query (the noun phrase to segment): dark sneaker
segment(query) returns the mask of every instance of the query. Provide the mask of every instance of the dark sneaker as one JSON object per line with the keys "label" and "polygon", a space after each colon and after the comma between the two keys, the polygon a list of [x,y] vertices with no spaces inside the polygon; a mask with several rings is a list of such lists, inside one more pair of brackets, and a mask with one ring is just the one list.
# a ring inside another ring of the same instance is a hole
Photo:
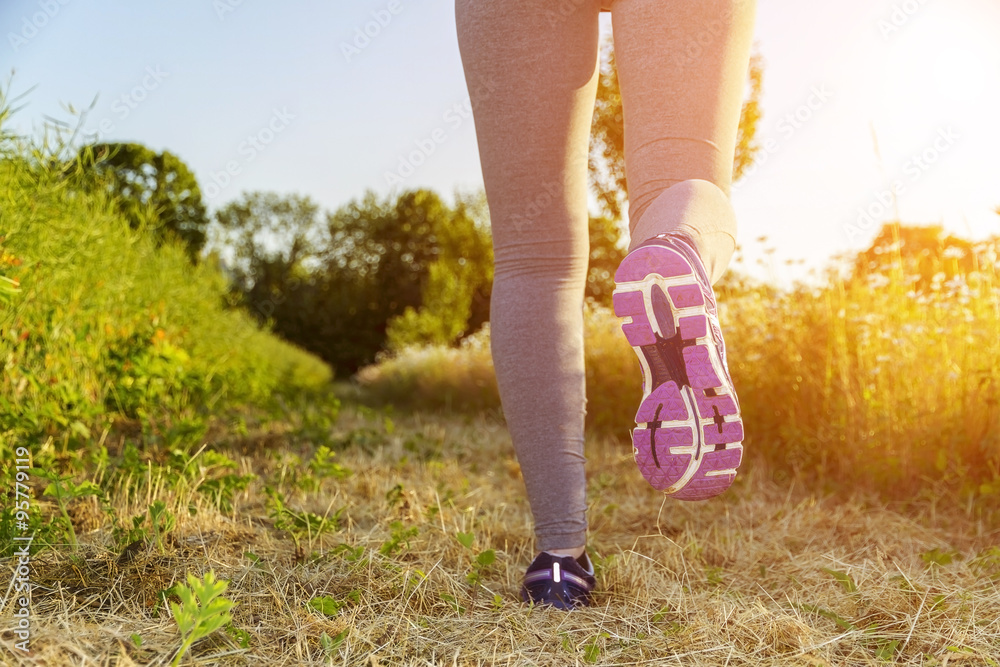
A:
{"label": "dark sneaker", "polygon": [[526,602],[532,602],[536,605],[550,605],[560,609],[569,610],[577,607],[588,606],[591,602],[591,594],[596,583],[593,569],[586,552],[578,559],[568,556],[558,557],[543,551],[536,558],[526,571],[521,592],[522,599]]}
{"label": "dark sneaker", "polygon": [[685,235],[665,234],[646,241],[625,256],[615,275],[614,313],[623,319],[622,330],[639,358],[643,377],[643,397],[635,418],[637,426],[632,433],[635,460],[642,474],[653,487],[676,498],[687,500],[705,499],[721,493],[731,485],[742,457],[743,428],[738,401],[729,373],[712,285],[694,245]]}

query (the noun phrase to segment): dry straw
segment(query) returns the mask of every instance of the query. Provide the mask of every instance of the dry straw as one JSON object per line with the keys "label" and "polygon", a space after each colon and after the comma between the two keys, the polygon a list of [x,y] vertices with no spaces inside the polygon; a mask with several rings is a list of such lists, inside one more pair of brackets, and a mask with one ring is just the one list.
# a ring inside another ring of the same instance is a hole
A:
{"label": "dry straw", "polygon": [[[592,556],[598,568],[599,593],[594,608],[568,613],[527,607],[516,599],[521,574],[533,555],[528,510],[505,429],[492,418],[412,416],[392,420],[368,410],[342,415],[333,441],[358,443],[338,453],[335,460],[353,474],[325,477],[307,493],[299,483],[313,449],[292,452],[293,443],[274,437],[277,450],[231,456],[260,479],[234,497],[233,512],[223,513],[195,492],[162,489],[159,496],[178,517],[165,555],[150,546],[113,554],[107,526],[78,531],[82,547],[78,553],[46,551],[34,561],[35,600],[31,657],[15,658],[9,637],[3,638],[7,665],[100,665],[167,664],[181,642],[176,626],[156,595],[174,583],[211,570],[229,582],[233,627],[250,635],[244,648],[237,633],[218,632],[195,645],[182,664],[217,665],[860,665],[984,665],[1000,656],[1000,532],[964,507],[944,501],[919,501],[899,512],[862,496],[836,500],[819,496],[797,478],[776,485],[762,466],[750,464],[728,494],[704,504],[667,501],[643,484],[626,445],[612,439],[588,440]],[[289,508],[326,517],[343,507],[337,531],[293,538],[276,528],[262,488],[265,481],[283,493]],[[494,548],[497,558],[474,589],[467,579],[476,553]],[[71,509],[81,528],[94,509],[85,499]],[[116,506],[124,517],[136,511],[135,500]],[[475,536],[469,549],[456,539],[461,532]]]}

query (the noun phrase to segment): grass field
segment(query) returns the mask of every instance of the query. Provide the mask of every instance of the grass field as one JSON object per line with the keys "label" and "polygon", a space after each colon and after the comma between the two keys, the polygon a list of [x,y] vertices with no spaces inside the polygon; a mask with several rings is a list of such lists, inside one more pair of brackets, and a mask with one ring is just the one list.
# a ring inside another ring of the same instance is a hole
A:
{"label": "grass field", "polygon": [[[947,498],[894,509],[861,496],[833,501],[794,481],[775,485],[764,468],[750,465],[728,494],[708,503],[665,501],[640,479],[628,446],[610,439],[588,441],[592,557],[598,568],[599,591],[594,608],[569,613],[526,607],[516,599],[520,577],[533,555],[528,511],[506,431],[493,417],[391,416],[365,408],[345,408],[330,436],[333,458],[303,443],[301,418],[272,423],[239,439],[222,432],[218,449],[232,458],[239,473],[258,477],[231,497],[231,510],[222,512],[195,487],[212,470],[199,462],[182,475],[167,465],[137,465],[137,474],[107,471],[97,477],[118,479],[110,505],[121,518],[141,514],[155,497],[177,521],[165,535],[163,554],[150,542],[122,558],[96,496],[73,501],[68,508],[81,543],[80,550],[54,549],[38,554],[32,565],[36,585],[33,655],[19,664],[165,664],[181,643],[176,624],[157,600],[185,571],[199,575],[210,569],[228,582],[233,627],[195,644],[187,664],[310,665],[636,665],[996,665],[1000,649],[1000,532]],[[266,487],[283,498],[283,510],[267,497]],[[7,662],[14,655],[5,636]]]}
{"label": "grass field", "polygon": [[273,336],[231,303],[223,274],[208,260],[192,266],[183,249],[123,220],[106,189],[81,179],[64,146],[34,144],[0,133],[0,449],[5,502],[0,509],[0,561],[11,579],[0,605],[0,662],[15,665],[578,665],[999,665],[1000,649],[1000,286],[995,266],[923,287],[905,272],[784,292],[761,288],[723,294],[720,308],[748,434],[746,463],[732,490],[700,505],[666,502],[642,482],[626,442],[639,391],[637,366],[610,313],[595,307],[587,316],[590,542],[599,588],[595,607],[568,614],[523,606],[517,596],[521,575],[534,554],[529,510],[497,399],[486,330],[456,349],[412,347],[361,372],[358,384],[331,389],[332,370],[317,358]]}

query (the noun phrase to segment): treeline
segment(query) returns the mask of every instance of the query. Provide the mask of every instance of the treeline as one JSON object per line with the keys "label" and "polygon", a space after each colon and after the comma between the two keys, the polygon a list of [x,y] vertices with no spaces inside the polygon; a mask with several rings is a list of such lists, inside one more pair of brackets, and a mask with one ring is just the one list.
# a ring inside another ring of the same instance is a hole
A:
{"label": "treeline", "polygon": [[[101,144],[84,148],[79,156],[97,187],[111,190],[122,214],[138,228],[152,229],[159,239],[174,237],[185,245],[193,262],[217,262],[231,281],[230,306],[244,308],[283,337],[322,358],[344,376],[373,361],[380,352],[422,344],[452,344],[476,332],[488,321],[493,272],[488,206],[483,191],[456,194],[451,205],[430,189],[416,189],[380,198],[371,192],[328,213],[306,196],[250,191],[210,216],[203,205],[197,181],[181,160],[169,153],[157,154],[142,146]],[[947,279],[990,263],[984,254],[994,243],[976,244],[944,233],[941,227],[886,224],[869,248],[843,261],[854,280],[895,269],[918,277],[917,289],[929,288],[936,273]],[[612,215],[590,216],[590,264],[585,297],[599,304],[610,304],[614,272],[624,253],[621,226]],[[723,297],[749,289],[747,278],[731,272],[717,288]]]}
{"label": "treeline", "polygon": [[[374,360],[381,350],[398,350],[413,344],[451,344],[479,330],[488,321],[493,272],[488,210],[483,191],[469,195],[457,194],[452,205],[430,190],[420,189],[381,198],[370,192],[332,212],[323,212],[307,197],[248,192],[216,213],[210,227],[209,255],[224,264],[232,280],[234,300],[264,320],[272,321],[275,332],[325,359],[340,372],[351,373]],[[612,273],[622,255],[617,228],[608,218],[591,218],[591,264],[587,298],[609,303]]]}
{"label": "treeline", "polygon": [[[202,203],[199,185],[185,163],[168,152],[158,154],[138,144],[102,144],[84,147],[78,158],[92,176],[90,186],[110,190],[121,214],[137,228],[152,229],[160,241],[170,237],[184,244],[192,261],[217,262],[233,285],[229,305],[243,307],[283,337],[321,357],[340,372],[351,373],[374,360],[379,351],[396,350],[412,344],[451,344],[477,331],[488,319],[493,270],[488,207],[483,190],[470,194],[457,193],[452,205],[430,190],[419,189],[379,198],[372,191],[332,212],[325,212],[307,196],[249,191],[210,216]],[[590,220],[591,262],[587,298],[609,304],[612,276],[623,254],[618,226],[607,216]]]}

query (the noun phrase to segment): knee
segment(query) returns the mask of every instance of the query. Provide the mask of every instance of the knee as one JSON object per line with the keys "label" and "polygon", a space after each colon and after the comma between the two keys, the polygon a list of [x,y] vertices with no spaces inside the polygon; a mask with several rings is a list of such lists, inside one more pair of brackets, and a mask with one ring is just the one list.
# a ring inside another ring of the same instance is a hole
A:
{"label": "knee", "polygon": [[551,237],[547,239],[530,239],[508,240],[499,244],[494,236],[494,267],[495,279],[506,279],[518,277],[530,277],[536,279],[585,279],[589,258],[589,245],[587,236],[572,234],[565,238]]}

